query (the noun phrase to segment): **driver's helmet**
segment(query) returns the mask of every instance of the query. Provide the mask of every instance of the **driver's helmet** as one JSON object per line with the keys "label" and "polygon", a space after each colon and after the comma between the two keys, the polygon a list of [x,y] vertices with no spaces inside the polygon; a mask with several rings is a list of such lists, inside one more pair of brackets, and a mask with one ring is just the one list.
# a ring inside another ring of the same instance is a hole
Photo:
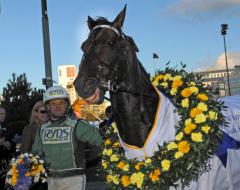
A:
{"label": "driver's helmet", "polygon": [[70,100],[69,95],[66,89],[60,86],[55,86],[48,88],[44,94],[43,97],[43,102],[45,103],[49,103],[47,102],[54,99],[58,99],[61,98],[66,99],[69,104],[70,102]]}

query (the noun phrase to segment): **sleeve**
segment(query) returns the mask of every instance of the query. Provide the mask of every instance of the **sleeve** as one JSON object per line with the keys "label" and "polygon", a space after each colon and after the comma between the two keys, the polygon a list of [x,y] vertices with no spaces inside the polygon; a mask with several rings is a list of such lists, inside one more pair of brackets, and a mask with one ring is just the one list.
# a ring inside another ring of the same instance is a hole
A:
{"label": "sleeve", "polygon": [[98,129],[88,123],[88,122],[81,120],[76,124],[76,133],[77,139],[84,142],[89,142],[87,143],[97,146],[101,147],[100,146],[102,145],[103,139],[102,141],[102,136],[99,134]]}
{"label": "sleeve", "polygon": [[36,134],[34,141],[34,143],[32,147],[31,153],[33,153],[35,155],[39,155],[39,156],[43,155],[43,151],[42,151],[43,149],[42,144],[41,137],[40,135],[41,131],[40,129],[42,128],[38,128]]}
{"label": "sleeve", "polygon": [[31,130],[30,126],[26,126],[26,128],[25,126],[22,134],[22,141],[20,151],[21,153],[25,153],[28,152],[28,154],[31,150],[32,143],[31,140]]}

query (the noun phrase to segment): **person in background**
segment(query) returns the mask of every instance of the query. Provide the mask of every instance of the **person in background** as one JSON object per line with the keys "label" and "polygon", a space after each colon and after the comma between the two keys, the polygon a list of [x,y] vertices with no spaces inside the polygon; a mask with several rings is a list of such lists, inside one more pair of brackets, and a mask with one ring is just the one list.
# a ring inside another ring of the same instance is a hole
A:
{"label": "person in background", "polygon": [[[1,149],[8,149],[9,151],[11,144],[8,140],[9,139],[9,135],[7,131],[7,128],[4,122],[6,118],[6,111],[4,107],[0,106],[0,143]],[[2,154],[2,151],[1,152]]]}
{"label": "person in background", "polygon": [[93,127],[87,122],[68,115],[67,111],[70,105],[68,92],[62,86],[54,86],[47,89],[44,95],[43,100],[47,107],[50,117],[49,121],[41,126],[37,131],[34,144],[32,148],[32,153],[42,156],[46,163],[49,165],[48,170],[48,190],[84,190],[86,185],[85,164],[85,153],[84,151],[85,143],[89,143],[96,146],[101,146],[103,141],[101,136],[98,132],[98,129]]}
{"label": "person in background", "polygon": [[5,179],[4,175],[6,174],[6,170],[8,169],[8,163],[11,158],[11,148],[10,135],[7,128],[5,124],[6,114],[6,109],[2,106],[0,104],[0,187],[3,188],[4,188],[5,183]]}
{"label": "person in background", "polygon": [[45,104],[41,101],[37,101],[39,102],[36,102],[32,109],[29,121],[29,125],[25,126],[23,130],[22,137],[22,141],[20,151],[20,153],[30,153],[33,145],[37,129],[44,123],[48,121],[49,118]]}
{"label": "person in background", "polygon": [[[32,149],[32,145],[33,145],[37,129],[44,123],[48,121],[49,118],[45,104],[44,105],[43,101],[40,101],[36,102],[32,109],[29,121],[29,125],[25,126],[23,130],[22,137],[22,139],[20,149],[20,153],[30,153]],[[45,183],[38,182],[30,187],[30,190],[46,190],[47,188],[47,184]]]}

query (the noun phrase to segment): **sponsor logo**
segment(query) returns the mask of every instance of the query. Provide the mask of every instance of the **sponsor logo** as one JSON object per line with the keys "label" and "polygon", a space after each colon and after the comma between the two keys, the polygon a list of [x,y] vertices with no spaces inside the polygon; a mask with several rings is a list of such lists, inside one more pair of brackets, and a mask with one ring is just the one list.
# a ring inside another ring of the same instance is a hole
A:
{"label": "sponsor logo", "polygon": [[47,144],[66,143],[70,142],[71,138],[71,127],[54,127],[52,128],[45,128],[43,132],[42,138],[43,142],[43,144]]}
{"label": "sponsor logo", "polygon": [[64,91],[60,89],[55,89],[57,90],[53,90],[49,91],[49,95],[52,96],[59,95],[63,95],[64,93]]}

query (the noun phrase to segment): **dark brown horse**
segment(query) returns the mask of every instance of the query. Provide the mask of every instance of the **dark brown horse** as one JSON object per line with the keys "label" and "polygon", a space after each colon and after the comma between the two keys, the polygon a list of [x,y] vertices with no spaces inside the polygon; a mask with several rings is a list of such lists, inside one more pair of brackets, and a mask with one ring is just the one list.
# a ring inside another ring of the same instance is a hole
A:
{"label": "dark brown horse", "polygon": [[78,76],[74,82],[75,88],[80,96],[89,102],[95,104],[99,104],[103,102],[105,92],[109,89],[111,104],[113,108],[114,116],[121,138],[127,144],[139,147],[143,146],[153,125],[156,111],[158,106],[159,98],[155,90],[150,81],[150,77],[146,72],[137,58],[136,53],[138,50],[132,38],[124,34],[122,30],[122,26],[125,18],[126,6],[118,15],[113,22],[110,22],[104,18],[101,17],[94,21],[91,17],[88,17],[88,26],[90,30],[90,33],[87,40],[82,45],[82,49],[84,53],[79,69]]}

